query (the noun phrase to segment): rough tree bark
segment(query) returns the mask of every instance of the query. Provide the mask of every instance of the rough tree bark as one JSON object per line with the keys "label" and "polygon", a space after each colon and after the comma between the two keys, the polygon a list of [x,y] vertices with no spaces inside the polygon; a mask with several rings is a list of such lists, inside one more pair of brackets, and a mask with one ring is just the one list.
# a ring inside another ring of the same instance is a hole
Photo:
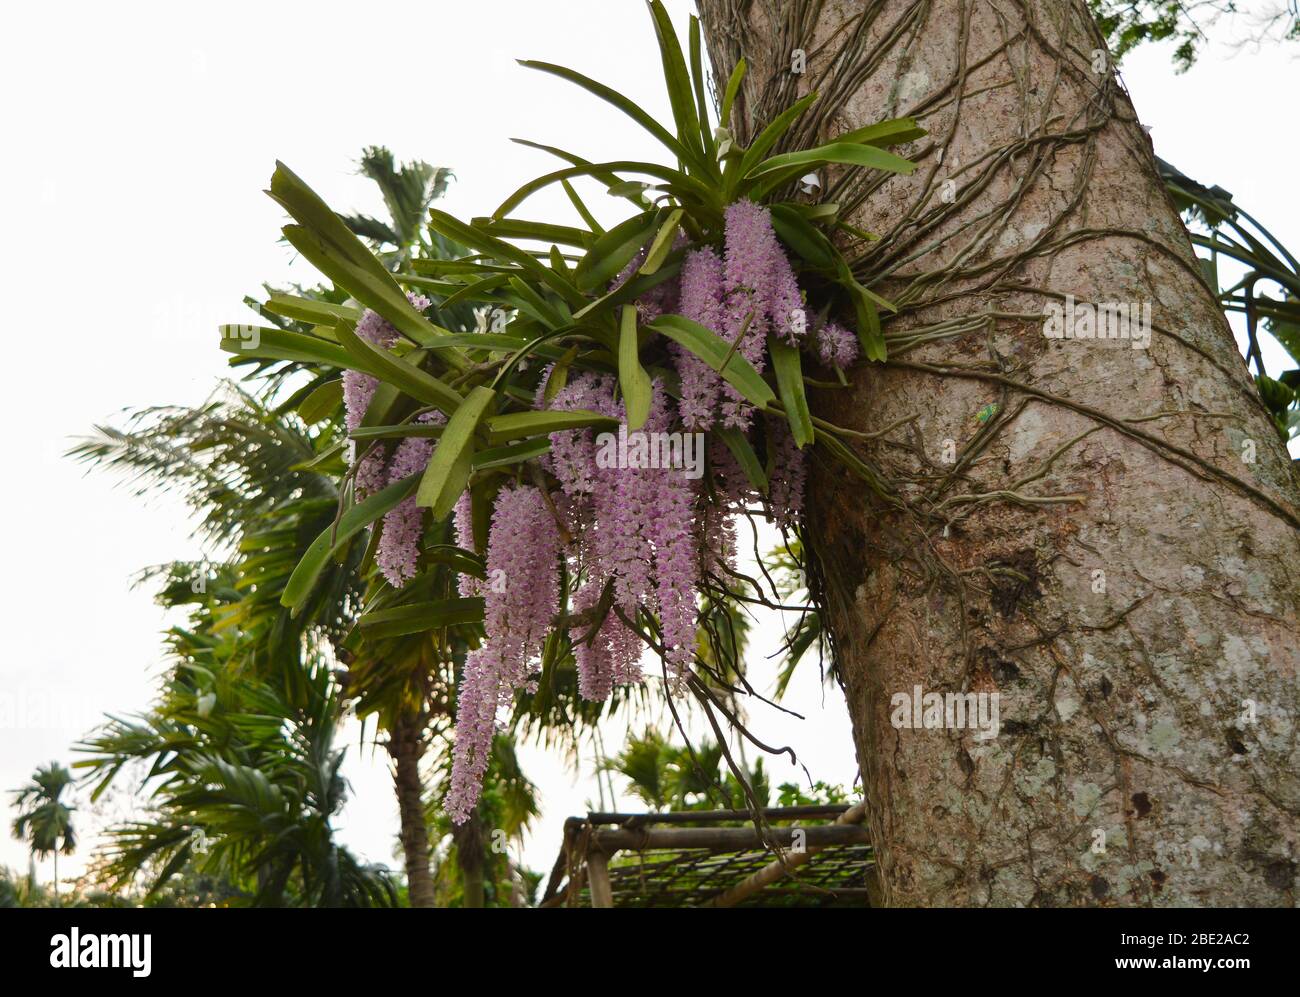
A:
{"label": "rough tree bark", "polygon": [[430,849],[424,809],[423,788],[419,767],[425,748],[423,737],[424,716],[402,713],[395,721],[390,732],[387,747],[394,764],[393,781],[399,808],[400,840],[403,850],[410,906],[414,908],[430,908],[435,906],[434,887],[430,869]]}
{"label": "rough tree bark", "polygon": [[[1296,481],[1153,165],[1151,144],[1104,59],[1104,46],[1082,0],[698,1],[715,71],[724,81],[742,53],[750,68],[732,125],[741,138],[808,90],[822,94],[809,123],[791,132],[786,148],[805,146],[892,115],[913,114],[930,134],[901,151],[921,164],[911,178],[831,172],[821,192],[882,241],[852,247],[855,271],[900,307],[886,325],[890,362],[853,369],[851,390],[821,393],[818,415],[875,437],[857,449],[887,485],[875,496],[840,466],[817,459],[809,481],[809,540],[851,716],[878,863],[880,903],[898,905],[1293,905],[1296,900],[1300,761],[1296,725],[1300,595]],[[1154,331],[1147,350],[1125,341],[1047,339],[1043,314],[1069,294],[1081,303],[1151,302]],[[890,697],[923,691],[999,693],[1001,735],[981,741],[971,729],[895,729]],[[806,53],[807,72],[791,72],[795,48]]]}

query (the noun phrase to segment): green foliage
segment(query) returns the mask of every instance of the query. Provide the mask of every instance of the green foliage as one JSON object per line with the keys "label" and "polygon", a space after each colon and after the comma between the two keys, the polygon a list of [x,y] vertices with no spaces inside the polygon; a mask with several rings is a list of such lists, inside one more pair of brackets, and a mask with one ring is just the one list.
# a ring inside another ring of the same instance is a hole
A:
{"label": "green foliage", "polygon": [[[536,788],[523,772],[510,739],[500,735],[494,739],[484,789],[476,812],[468,823],[457,828],[439,806],[428,806],[425,818],[434,847],[434,875],[439,907],[463,907],[466,903],[464,868],[467,860],[481,867],[484,907],[512,907],[533,905],[541,875],[515,862],[509,848],[539,815]],[[433,797],[440,800],[450,780],[450,757],[445,754],[438,759]],[[473,856],[465,855],[472,848]]]}
{"label": "green foliage", "polygon": [[335,840],[330,821],[345,801],[346,785],[339,771],[346,751],[335,744],[341,717],[338,689],[322,661],[308,662],[302,675],[306,701],[300,706],[290,702],[274,687],[249,676],[214,670],[207,663],[229,659],[239,636],[214,629],[211,605],[222,600],[215,595],[191,611],[190,628],[173,630],[172,645],[179,658],[157,705],[137,718],[111,718],[103,728],[76,747],[90,756],[77,765],[87,769],[97,798],[128,767],[142,767],[151,796],[151,816],[112,828],[100,875],[115,889],[129,888],[148,874],[147,895],[154,896],[175,875],[187,869],[237,885],[241,893],[230,902],[255,906],[395,907],[396,889],[388,870],[360,863]]}
{"label": "green foliage", "polygon": [[[665,315],[640,328],[633,300],[679,272],[684,253],[679,236],[698,246],[721,243],[725,207],[744,197],[769,205],[804,283],[824,309],[855,314],[868,358],[885,358],[878,311],[894,307],[860,283],[832,235],[855,232],[840,223],[837,204],[805,204],[792,184],[803,173],[835,164],[890,173],[910,173],[914,165],[884,148],[914,140],[925,133],[907,118],[858,129],[810,150],[771,154],[817,96],[809,95],[768,124],[746,149],[718,131],[703,71],[699,25],[693,18],[687,47],[675,36],[661,2],[651,0],[650,9],[672,113],[672,123],[661,123],[617,90],[564,67],[530,61],[522,65],[570,81],[629,117],[662,145],[672,165],[634,159],[595,163],[563,150],[538,145],[566,164],[514,191],[491,216],[464,222],[434,207],[428,210],[430,236],[460,250],[456,259],[414,256],[389,271],[390,257],[375,258],[355,232],[389,243],[397,233],[336,216],[288,167],[278,165],[269,192],[294,218],[284,235],[338,287],[388,320],[403,337],[390,351],[359,342],[352,331],[353,313],[280,298],[263,307],[310,324],[254,340],[239,329],[228,329],[221,346],[238,357],[235,363],[298,364],[321,373],[335,363],[375,375],[383,382],[355,440],[387,447],[423,412],[435,407],[450,418],[417,492],[417,502],[431,510],[430,536],[436,534],[466,489],[484,510],[498,487],[538,470],[532,462],[564,419],[602,420],[596,414],[535,412],[533,398],[558,387],[538,379],[547,362],[560,381],[576,370],[617,371],[633,428],[646,417],[652,380],[670,370],[669,344],[675,342],[703,359],[756,407],[788,419],[801,447],[814,441],[798,354],[779,348],[770,381],[717,334],[679,316]],[[339,515],[317,539],[280,598],[295,613],[308,603],[327,564],[364,542],[364,530],[395,495],[354,505],[341,487]],[[471,305],[502,320],[466,336],[408,304],[401,288],[417,290],[438,302],[432,313]],[[582,227],[514,216],[533,193],[561,184],[583,222]],[[404,216],[420,198],[427,171],[401,176],[389,159],[370,157],[370,168],[393,192],[389,209]],[[573,186],[579,177],[634,205],[631,215],[608,230],[598,225]],[[455,623],[457,606],[439,613],[425,597],[426,619],[439,644],[475,642],[481,628],[477,618]],[[762,460],[734,433],[728,441],[752,477],[762,478]],[[563,632],[547,649],[542,673],[572,658]],[[396,619],[381,587],[362,615],[383,611],[385,623]],[[618,286],[609,283],[640,254],[640,262]],[[396,615],[409,623],[420,618],[414,610]]]}
{"label": "green foliage", "polygon": [[30,783],[13,793],[14,805],[19,812],[12,824],[12,832],[15,838],[27,842],[34,855],[43,856],[57,853],[72,854],[76,847],[76,836],[72,821],[73,808],[63,802],[63,794],[73,784],[73,777],[67,769],[55,761],[36,769]]}
{"label": "green foliage", "polygon": [[[653,811],[728,809],[744,805],[745,792],[733,774],[722,771],[724,756],[719,744],[707,742],[695,747],[674,745],[656,730],[648,728],[642,736],[629,735],[622,752],[604,764],[606,768],[628,779],[629,791]],[[761,757],[746,775],[757,801],[764,804],[770,795]]]}
{"label": "green foliage", "polygon": [[[627,780],[629,791],[652,811],[677,811],[729,809],[744,809],[747,795],[735,775],[725,768],[723,751],[718,744],[707,742],[694,747],[673,744],[655,729],[647,729],[641,736],[629,735],[622,751],[604,765],[607,770],[620,774]],[[848,794],[840,787],[818,782],[805,789],[791,783],[784,783],[772,791],[761,756],[744,775],[759,806],[787,806],[848,802]]]}
{"label": "green foliage", "polygon": [[[1283,441],[1300,434],[1300,261],[1262,225],[1236,203],[1230,193],[1217,185],[1210,187],[1191,179],[1163,160],[1156,160],[1167,189],[1189,225],[1191,240],[1209,255],[1200,259],[1205,277],[1226,312],[1245,316],[1248,342],[1246,360],[1256,368],[1255,380],[1260,397]],[[1259,344],[1261,326],[1285,349],[1295,366],[1280,373],[1276,379],[1267,374]],[[1225,257],[1245,268],[1242,276],[1228,287],[1220,279],[1220,257]]]}
{"label": "green foliage", "polygon": [[[482,617],[482,599],[448,598],[459,574],[484,575],[481,557],[445,543],[445,524],[431,533],[426,554],[427,571],[397,592],[377,577],[364,527],[380,515],[365,504],[339,506],[347,491],[340,363],[353,359],[338,341],[337,325],[350,328],[362,313],[345,290],[326,285],[270,292],[255,308],[269,324],[262,343],[292,343],[301,352],[276,359],[234,361],[255,366],[243,385],[223,384],[202,407],[155,407],[128,414],[122,428],[103,426],[71,452],[79,459],[122,475],[138,495],[173,491],[191,507],[210,557],[149,569],[140,580],[161,584],[160,603],[190,612],[189,623],[169,630],[167,641],[178,663],[153,711],[133,721],[114,720],[88,747],[100,753],[89,763],[102,783],[142,764],[187,766],[207,763],[216,728],[200,740],[189,724],[196,710],[210,723],[240,707],[219,708],[231,696],[255,695],[265,714],[293,727],[319,698],[325,657],[349,664],[337,673],[361,716],[374,715],[386,729],[399,714],[414,714],[444,738],[455,702],[455,674],[474,635],[473,623]],[[293,872],[282,893],[261,891],[266,874],[241,857],[210,866],[202,855],[182,855],[181,819],[167,790],[158,790],[160,802],[151,821],[119,829],[99,873],[119,897],[133,897],[132,882],[144,882],[143,903],[164,905],[189,877],[234,876],[235,884],[213,903],[324,903],[335,886],[319,883],[314,863]],[[294,798],[269,793],[260,812],[249,797],[242,822],[207,820],[189,827],[237,858],[255,853],[268,825],[320,839],[323,816]],[[602,710],[579,705],[570,654],[554,660],[567,677],[544,690],[554,715],[594,719]],[[340,902],[389,902],[386,885],[368,896],[362,887],[381,882],[344,854],[343,870],[357,889]],[[257,786],[261,763],[242,753],[236,769],[222,769],[227,796]],[[422,432],[440,436],[442,427],[376,424],[372,418],[358,434],[373,441]],[[531,784],[521,774],[506,781],[513,813],[535,813]],[[521,447],[487,448],[473,458],[505,465],[540,452],[527,440]],[[443,240],[422,238],[403,244],[403,259],[431,262],[422,255],[446,252]],[[427,310],[434,320],[462,327],[472,320],[468,304]],[[394,424],[413,411],[398,392],[375,394]],[[310,594],[290,608],[280,598],[294,587],[295,569],[311,572]],[[536,430],[494,422],[491,439],[507,441]],[[549,714],[524,710],[520,716],[542,731]],[[355,626],[363,604],[371,609],[362,628]],[[394,233],[410,230],[396,219]]]}
{"label": "green foliage", "polygon": [[[1225,16],[1237,13],[1239,8],[1235,0],[1089,0],[1089,5],[1115,59],[1122,59],[1128,52],[1147,42],[1170,41],[1174,42],[1173,61],[1179,71],[1186,71],[1195,61],[1208,38],[1206,30]],[[1293,0],[1281,4],[1270,4],[1266,10],[1252,13],[1255,41],[1267,38],[1300,40],[1300,15]]]}
{"label": "green foliage", "polygon": [[383,147],[367,147],[359,160],[359,172],[373,181],[380,190],[389,216],[387,221],[360,215],[343,216],[344,221],[355,234],[376,243],[393,247],[393,258],[386,261],[392,267],[415,255],[450,257],[456,255],[455,247],[424,242],[427,237],[424,222],[432,202],[443,196],[453,173],[448,169],[417,161],[398,166],[391,151]]}

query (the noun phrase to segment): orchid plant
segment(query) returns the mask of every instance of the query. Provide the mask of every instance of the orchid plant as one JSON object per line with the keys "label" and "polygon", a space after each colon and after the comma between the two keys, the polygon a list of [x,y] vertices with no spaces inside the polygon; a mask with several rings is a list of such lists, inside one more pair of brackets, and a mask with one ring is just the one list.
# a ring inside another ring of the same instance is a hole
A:
{"label": "orchid plant", "polygon": [[[667,147],[675,166],[630,160],[598,163],[535,142],[566,164],[512,193],[491,216],[466,222],[432,209],[430,232],[465,250],[457,259],[400,261],[392,273],[299,177],[279,164],[268,191],[295,220],[282,230],[289,243],[354,300],[342,304],[276,294],[262,306],[310,331],[224,326],[222,345],[240,361],[293,362],[343,370],[311,394],[307,406],[344,406],[351,446],[339,514],[301,561],[281,596],[285,606],[303,606],[328,561],[360,542],[383,579],[359,619],[357,640],[428,634],[434,647],[450,649],[453,638],[472,645],[458,687],[454,761],[446,805],[454,820],[465,821],[477,801],[499,712],[563,662],[574,662],[582,696],[600,701],[617,685],[639,682],[646,647],[655,651],[670,695],[689,687],[696,667],[699,598],[736,584],[734,517],[759,513],[797,531],[807,448],[817,445],[854,467],[852,452],[833,428],[810,415],[805,367],[832,385],[857,358],[885,359],[880,312],[893,306],[856,279],[835,241],[840,232],[870,238],[800,191],[799,178],[834,164],[907,174],[914,166],[885,148],[925,134],[909,119],[884,121],[809,150],[771,153],[817,96],[809,93],[741,146],[725,126],[745,72],[743,60],[726,83],[715,119],[702,64],[700,26],[692,17],[686,53],[659,0],[649,2],[674,120],[668,128],[618,92],[567,68],[533,61],[522,65],[567,79],[628,115]],[[532,194],[558,183],[583,225],[527,220],[515,214]],[[603,229],[573,186],[582,177],[633,206],[621,223]],[[474,331],[442,328],[425,316],[435,301],[441,314],[468,302],[482,319]],[[459,594],[444,594],[451,575]]]}

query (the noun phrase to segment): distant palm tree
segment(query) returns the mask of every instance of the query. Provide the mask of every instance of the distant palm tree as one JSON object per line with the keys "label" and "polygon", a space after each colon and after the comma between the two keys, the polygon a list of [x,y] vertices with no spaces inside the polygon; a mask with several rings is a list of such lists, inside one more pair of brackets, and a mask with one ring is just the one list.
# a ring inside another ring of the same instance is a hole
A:
{"label": "distant palm tree", "polygon": [[[157,705],[138,718],[114,718],[77,748],[92,756],[76,766],[92,769],[96,799],[126,765],[146,766],[152,806],[149,817],[111,828],[101,873],[120,890],[147,873],[153,876],[146,896],[153,897],[172,876],[186,870],[212,876],[238,889],[229,901],[259,906],[396,907],[397,893],[386,869],[362,863],[338,841],[332,822],[345,802],[347,786],[340,772],[346,750],[337,743],[342,715],[337,685],[320,655],[302,662],[301,701],[290,701],[278,686],[220,666],[231,660],[241,636],[220,624],[208,603],[192,611],[188,628],[174,627],[169,641],[178,659]],[[213,579],[213,603],[232,593],[228,570]]]}
{"label": "distant palm tree", "polygon": [[705,742],[697,746],[671,744],[660,732],[650,728],[642,735],[629,734],[623,751],[605,764],[607,769],[628,779],[628,791],[654,811],[728,809],[745,806],[744,802],[751,792],[759,805],[767,805],[771,795],[770,785],[760,757],[753,767],[744,773],[749,794],[730,771],[723,773],[723,749],[715,742]]}
{"label": "distant palm tree", "polygon": [[61,802],[63,791],[74,782],[71,773],[56,761],[37,769],[30,784],[14,792],[14,802],[20,813],[12,825],[13,834],[18,839],[28,841],[33,856],[53,855],[54,864],[54,888],[56,903],[58,903],[58,882],[57,859],[59,852],[69,856],[76,848],[76,838],[71,817],[75,809]]}

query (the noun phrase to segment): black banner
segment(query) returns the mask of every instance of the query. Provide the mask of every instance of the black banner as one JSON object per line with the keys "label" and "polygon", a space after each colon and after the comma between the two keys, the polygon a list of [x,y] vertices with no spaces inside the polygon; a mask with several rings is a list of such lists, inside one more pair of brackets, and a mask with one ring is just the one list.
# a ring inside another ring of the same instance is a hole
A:
{"label": "black banner", "polygon": [[[1091,980],[1137,978],[1179,988],[1199,980],[1227,987],[1261,972],[1274,980],[1294,966],[1295,922],[1279,910],[1011,910],[949,911],[857,910],[850,916],[759,918],[727,912],[709,926],[720,956],[737,968],[757,958],[768,981],[810,973],[817,966],[879,963],[881,970],[913,975],[918,986],[951,983],[1008,985],[1008,972],[1024,973],[1023,983],[1071,985]],[[511,947],[527,962],[555,927],[516,922],[510,929],[406,912],[325,913],[101,909],[21,911],[4,917],[0,948],[11,980],[34,974],[73,975],[81,985],[101,977],[132,988],[157,983],[203,985],[235,974],[262,984],[280,981],[333,983],[415,972],[416,967],[400,964],[398,952],[420,953],[423,974],[436,965],[450,940],[469,961],[448,969],[456,977],[478,963],[477,974],[490,979],[493,946]],[[615,974],[632,960],[661,959],[663,973],[680,972],[681,958],[670,950],[633,952],[626,928],[603,939],[606,917],[582,912],[583,966],[608,965]],[[680,935],[681,925],[659,925],[664,940]],[[466,932],[466,947],[455,942],[458,927]]]}

